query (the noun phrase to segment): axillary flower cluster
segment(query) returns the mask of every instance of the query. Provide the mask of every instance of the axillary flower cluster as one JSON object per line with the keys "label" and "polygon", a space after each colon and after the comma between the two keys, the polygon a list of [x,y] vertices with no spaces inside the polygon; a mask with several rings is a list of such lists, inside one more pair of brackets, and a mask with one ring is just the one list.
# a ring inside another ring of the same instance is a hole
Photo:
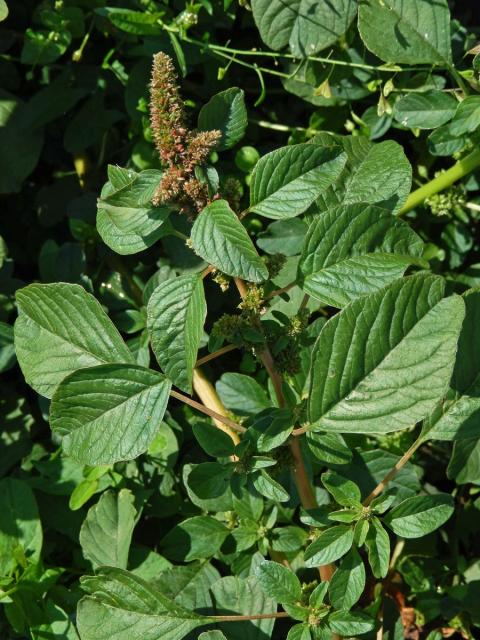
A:
{"label": "axillary flower cluster", "polygon": [[164,204],[178,206],[181,211],[191,215],[199,212],[214,198],[209,195],[208,183],[199,181],[195,174],[195,169],[205,164],[209,156],[221,139],[221,132],[217,130],[198,132],[194,132],[188,128],[184,104],[179,91],[177,75],[171,58],[162,52],[154,56],[150,94],[150,109],[151,125],[154,141],[161,160],[166,169],[151,202],[156,206]]}

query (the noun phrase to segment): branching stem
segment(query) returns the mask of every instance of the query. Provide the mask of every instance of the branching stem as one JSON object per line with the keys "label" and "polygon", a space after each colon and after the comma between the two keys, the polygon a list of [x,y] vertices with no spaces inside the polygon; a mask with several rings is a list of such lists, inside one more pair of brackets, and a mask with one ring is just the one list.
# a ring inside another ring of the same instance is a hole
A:
{"label": "branching stem", "polygon": [[247,430],[245,428],[229,418],[214,410],[202,404],[183,394],[172,390],[170,393],[171,396],[207,415],[238,433],[243,433]]}

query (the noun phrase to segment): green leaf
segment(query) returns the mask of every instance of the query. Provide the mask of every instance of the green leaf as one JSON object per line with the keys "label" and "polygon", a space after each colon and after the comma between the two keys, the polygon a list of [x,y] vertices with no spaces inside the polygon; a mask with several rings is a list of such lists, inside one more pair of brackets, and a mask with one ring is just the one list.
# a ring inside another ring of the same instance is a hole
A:
{"label": "green leaf", "polygon": [[15,324],[15,345],[18,361],[27,382],[40,394],[50,398],[57,386],[64,377],[78,369],[102,364],[119,362],[132,363],[133,357],[117,330],[108,317],[97,300],[80,286],[73,284],[57,283],[53,284],[33,284],[17,291],[16,297],[19,311],[19,316]]}
{"label": "green leaf", "polygon": [[267,595],[280,603],[295,603],[301,600],[302,592],[300,581],[293,572],[277,562],[264,560],[257,568],[256,575],[262,588]]}
{"label": "green leaf", "polygon": [[464,315],[463,299],[455,295],[443,299],[444,281],[439,277],[420,275],[398,280],[388,287],[354,301],[325,324],[315,345],[312,355],[311,381],[308,402],[309,419],[317,430],[363,433],[384,433],[405,428],[424,418],[443,395],[451,375],[458,339]]}
{"label": "green leaf", "polygon": [[180,640],[197,627],[211,623],[213,619],[192,612],[167,598],[153,586],[132,573],[116,568],[103,567],[96,576],[81,578],[82,588],[90,594],[80,600],[77,611],[77,624],[82,640],[160,640]]}
{"label": "green leaf", "polygon": [[467,96],[458,106],[453,119],[449,126],[449,130],[453,136],[458,136],[474,132],[480,125],[480,96]]}
{"label": "green leaf", "polygon": [[191,240],[193,248],[198,255],[227,275],[239,277],[252,282],[262,282],[268,278],[268,270],[256,250],[245,228],[225,200],[217,200],[205,208],[195,221],[191,234]]}
{"label": "green leaf", "polygon": [[367,48],[385,62],[412,64],[438,64],[447,66],[451,64],[450,13],[446,0],[437,0],[433,2],[426,0],[366,0],[359,5],[358,27],[360,35]]}
{"label": "green leaf", "polygon": [[310,450],[317,459],[328,464],[336,464],[341,465],[348,464],[352,459],[352,452],[341,435],[333,433],[325,433],[307,432],[306,439]]}
{"label": "green leaf", "polygon": [[298,218],[293,219],[279,220],[271,223],[266,230],[258,235],[257,244],[261,249],[270,254],[275,254],[279,253],[288,256],[292,256],[297,255],[301,251],[305,236],[308,228],[304,221]]}
{"label": "green leaf", "polygon": [[201,499],[208,499],[217,498],[223,495],[228,491],[233,470],[230,465],[225,465],[215,462],[206,462],[196,465],[194,465],[188,479],[189,488]]}
{"label": "green leaf", "polygon": [[147,310],[147,325],[151,336],[152,348],[162,369],[175,385],[191,394],[193,372],[203,331],[203,327],[207,311],[202,278],[198,274],[180,276],[161,283],[154,291],[149,300]]}
{"label": "green leaf", "polygon": [[164,233],[164,224],[170,213],[170,209],[163,206],[156,207],[152,205],[151,201],[161,179],[162,173],[157,170],[149,169],[139,173],[118,167],[109,166],[109,180],[104,187],[98,202],[97,221],[97,228],[102,239],[111,249],[120,254],[125,255],[137,253],[146,249],[156,242]]}
{"label": "green leaf", "polygon": [[305,563],[307,567],[316,567],[331,563],[339,559],[349,551],[353,543],[353,528],[345,525],[337,525],[322,532],[319,536],[305,551]]}
{"label": "green leaf", "polygon": [[453,499],[450,495],[442,493],[428,496],[417,496],[406,499],[391,511],[384,518],[384,522],[398,535],[405,538],[418,538],[433,532],[446,522],[451,516],[454,510],[454,503]]}
{"label": "green leaf", "polygon": [[240,416],[256,415],[265,409],[268,409],[272,404],[268,397],[266,392],[255,379],[247,375],[231,372],[227,372],[222,375],[215,385],[217,392],[225,406],[234,413]]}
{"label": "green leaf", "polygon": [[211,631],[209,631],[201,633],[198,637],[198,640],[228,640],[224,634],[221,631],[215,630]]}
{"label": "green leaf", "polygon": [[5,0],[0,0],[0,21],[2,21],[6,19],[8,15],[9,12],[7,4],[6,4]]}
{"label": "green leaf", "polygon": [[356,549],[352,548],[344,558],[331,579],[329,587],[330,601],[332,605],[335,609],[349,610],[359,599],[364,591],[366,579],[365,568],[361,557]]}
{"label": "green leaf", "polygon": [[350,480],[333,471],[328,471],[322,474],[321,479],[322,483],[329,492],[334,498],[337,503],[346,507],[359,506],[361,501],[361,495],[360,490],[356,484]]}
{"label": "green leaf", "polygon": [[67,30],[63,29],[59,31],[35,30],[31,28],[27,28],[24,33],[24,41],[21,53],[21,63],[27,65],[47,65],[55,61],[64,54],[71,43],[72,39],[71,33]]}
{"label": "green leaf", "polygon": [[159,373],[136,365],[104,365],[76,371],[63,380],[54,393],[50,410],[50,424],[53,431],[61,437],[64,451],[80,462],[91,465],[110,464],[119,461],[132,459],[145,452],[157,433],[168,402],[171,382]]}
{"label": "green leaf", "polygon": [[361,612],[337,611],[328,616],[328,626],[333,632],[342,636],[343,637],[360,635],[372,631],[375,625],[374,620],[366,614]]}
{"label": "green leaf", "polygon": [[266,472],[262,469],[259,474],[255,475],[253,479],[253,485],[258,492],[265,497],[273,501],[284,502],[288,501],[291,498],[286,490]]}
{"label": "green leaf", "polygon": [[13,478],[5,478],[0,481],[0,511],[2,515],[0,530],[0,556],[1,576],[8,576],[16,566],[15,553],[20,548],[31,563],[39,562],[43,538],[41,522],[34,494],[28,485],[23,481]]}
{"label": "green leaf", "polygon": [[390,559],[390,542],[388,534],[377,517],[371,518],[365,542],[368,550],[368,558],[373,574],[377,578],[382,579],[386,577],[388,571]]}
{"label": "green leaf", "polygon": [[49,640],[53,638],[57,638],[63,640],[80,640],[74,625],[68,614],[48,599],[45,605],[44,619],[47,617],[48,621],[38,626],[30,627],[30,631],[32,635],[32,640]]}
{"label": "green leaf", "polygon": [[324,211],[336,206],[359,203],[375,205],[394,213],[399,211],[410,193],[412,174],[411,166],[401,146],[397,143],[390,140],[379,143],[373,143],[363,136],[352,137],[328,136],[323,135],[312,138],[312,143],[326,145],[331,144],[330,140],[342,145],[348,159],[339,179],[317,199],[316,204],[320,211]]}
{"label": "green leaf", "polygon": [[346,162],[346,155],[332,141],[332,146],[324,147],[307,143],[288,146],[273,151],[262,157],[253,169],[250,188],[250,210],[268,218],[281,219],[294,217],[304,212],[322,192],[326,190],[339,176]]}
{"label": "green leaf", "polygon": [[393,114],[395,119],[405,127],[424,129],[435,129],[452,119],[457,109],[458,101],[452,96],[437,90],[431,90],[424,92],[412,92],[405,95],[400,98],[395,102]]}
{"label": "green leaf", "polygon": [[230,436],[205,420],[192,425],[192,429],[195,437],[205,452],[213,457],[220,457],[229,456],[233,454],[235,446]]}
{"label": "green leaf", "polygon": [[113,25],[120,30],[133,35],[153,36],[161,34],[161,27],[158,21],[164,13],[158,12],[137,11],[121,8],[102,7],[95,9],[95,13],[108,18]]}
{"label": "green leaf", "polygon": [[454,443],[452,455],[447,470],[447,476],[452,479],[458,484],[465,484],[469,483],[480,484],[480,440],[476,438],[471,439],[463,439]]}
{"label": "green leaf", "polygon": [[480,438],[480,344],[477,337],[480,320],[480,289],[475,289],[466,292],[463,296],[466,308],[466,314],[459,339],[455,365],[449,389],[445,398],[432,415],[427,424],[425,430],[428,438],[440,440],[458,440],[466,438]]}
{"label": "green leaf", "polygon": [[457,136],[452,133],[449,123],[433,131],[428,138],[428,149],[431,154],[437,156],[449,156],[462,150],[465,146],[467,142],[467,136]]}
{"label": "green leaf", "polygon": [[123,489],[116,493],[112,489],[102,494],[98,502],[90,508],[80,530],[80,543],[84,557],[91,561],[94,569],[105,565],[122,569],[127,568],[129,550],[136,517],[136,510],[134,506],[134,497],[129,489]]}
{"label": "green leaf", "polygon": [[313,54],[335,43],[337,39],[346,32],[356,13],[356,3],[352,0],[331,0],[327,3],[316,0],[290,0],[286,3],[279,0],[252,0],[252,9],[254,18],[262,39],[269,48],[279,50],[289,44],[292,53],[297,57],[305,57]]}
{"label": "green leaf", "polygon": [[193,516],[195,517],[185,519],[177,525],[165,536],[161,542],[161,550],[169,559],[182,561],[201,560],[214,556],[219,550],[223,543],[229,533],[229,529],[222,523],[210,516]]}
{"label": "green leaf", "polygon": [[248,123],[248,119],[243,90],[236,87],[231,87],[215,95],[204,105],[200,111],[198,119],[198,126],[201,131],[220,130],[222,134],[218,149],[223,150],[228,149],[232,147],[241,140],[244,135]]}
{"label": "green leaf", "polygon": [[374,291],[402,276],[411,263],[423,264],[421,257],[424,245],[419,236],[404,222],[392,216],[390,211],[372,205],[358,204],[351,204],[332,208],[317,217],[308,230],[299,264],[299,280],[308,294],[331,306],[342,307],[357,297]]}

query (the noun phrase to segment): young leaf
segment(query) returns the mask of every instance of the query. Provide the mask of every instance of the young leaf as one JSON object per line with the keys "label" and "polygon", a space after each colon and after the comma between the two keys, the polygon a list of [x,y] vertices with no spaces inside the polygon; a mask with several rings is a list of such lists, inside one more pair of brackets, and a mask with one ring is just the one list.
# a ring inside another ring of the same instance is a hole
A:
{"label": "young leaf", "polygon": [[193,612],[168,599],[152,585],[131,573],[117,568],[104,567],[93,577],[88,576],[81,579],[82,588],[89,594],[80,600],[77,611],[77,623],[81,640],[109,640],[113,637],[118,640],[180,640],[196,628],[211,623],[213,619]]}
{"label": "young leaf", "polygon": [[339,566],[336,570],[329,584],[329,591],[331,604],[336,609],[348,610],[358,601],[364,590],[366,578],[365,569],[362,559],[356,549],[352,548],[344,558]]}
{"label": "young leaf", "polygon": [[438,407],[427,423],[425,431],[430,439],[447,440],[456,440],[475,437],[480,437],[480,343],[476,338],[480,321],[480,289],[467,291],[463,296],[466,308],[466,314],[459,340],[456,360],[452,378],[446,398]]}
{"label": "young leaf", "polygon": [[[310,422],[319,430],[340,432],[373,433],[395,431],[408,427],[426,416],[444,393],[451,375],[457,343],[464,315],[463,299],[455,295],[443,299],[444,282],[438,277],[420,275],[402,279],[383,289],[354,301],[325,324],[313,349],[310,390],[308,408]],[[361,358],[351,354],[364,354]]]}
{"label": "young leaf", "polygon": [[418,538],[433,532],[446,522],[451,516],[454,510],[454,502],[452,496],[445,494],[436,494],[428,496],[417,496],[406,499],[386,515],[383,520],[397,535],[406,538]]}
{"label": "young leaf", "polygon": [[356,484],[350,480],[333,471],[327,471],[321,475],[322,483],[329,492],[334,498],[337,503],[345,507],[360,506],[361,496],[360,490]]}
{"label": "young leaf", "polygon": [[316,0],[294,0],[287,3],[277,0],[252,0],[252,7],[253,15],[263,41],[270,49],[278,50],[289,44],[292,53],[297,57],[305,57],[313,54],[335,43],[337,39],[346,32],[356,13],[356,3],[352,0],[330,0],[327,4]]}
{"label": "young leaf", "polygon": [[43,536],[39,513],[35,497],[30,487],[23,481],[13,478],[5,478],[0,481],[0,511],[2,515],[2,524],[0,528],[0,563],[2,575],[7,577],[15,567],[15,553],[19,548],[31,562],[38,562],[42,547]]}
{"label": "young leaf", "polygon": [[299,264],[299,280],[308,294],[332,306],[342,307],[357,297],[374,291],[402,276],[409,264],[420,263],[424,245],[421,239],[406,223],[393,217],[390,211],[371,205],[354,204],[332,208],[316,218],[310,227],[306,237]]}
{"label": "young leaf", "polygon": [[252,282],[262,282],[268,278],[268,270],[256,250],[245,228],[225,200],[216,200],[206,207],[198,217],[193,226],[191,234],[192,246],[197,254],[227,275],[243,278]]}
{"label": "young leaf", "polygon": [[359,5],[358,29],[361,37],[367,48],[384,61],[389,62],[411,64],[438,64],[448,66],[451,62],[450,25],[450,13],[446,0],[437,0],[433,3],[429,2],[412,0],[366,0]]}
{"label": "young leaf", "polygon": [[370,525],[367,533],[365,542],[368,550],[368,558],[373,574],[376,578],[383,579],[387,575],[390,561],[390,542],[388,534],[377,517],[373,517],[370,521]]}
{"label": "young leaf", "polygon": [[104,242],[114,251],[123,255],[133,254],[144,250],[156,242],[165,233],[162,227],[172,210],[164,206],[156,207],[150,203],[163,174],[157,170],[150,169],[137,173],[129,169],[109,166],[109,180],[104,187],[98,203],[97,220],[97,229]]}
{"label": "young leaf", "polygon": [[192,425],[192,429],[195,437],[204,451],[213,457],[222,457],[232,455],[235,447],[231,437],[213,425],[206,421],[201,421]]}
{"label": "young leaf", "polygon": [[329,145],[333,142],[342,145],[348,159],[339,179],[316,200],[316,205],[321,212],[333,207],[360,203],[373,205],[394,213],[398,212],[406,200],[410,191],[412,178],[412,171],[411,166],[402,148],[397,142],[390,140],[379,143],[372,143],[365,136],[347,137],[319,135],[312,139],[312,143],[322,145]]}
{"label": "young leaf", "polygon": [[314,567],[321,566],[336,561],[349,551],[353,542],[353,528],[345,525],[337,525],[326,530],[306,549],[304,558],[307,567]]}
{"label": "young leaf", "polygon": [[111,464],[118,461],[132,459],[145,452],[158,431],[168,402],[171,382],[158,372],[135,365],[101,365],[96,367],[78,370],[63,380],[56,390],[50,407],[50,424],[53,431],[62,438],[62,445],[65,452],[77,460],[89,465]]}
{"label": "young leaf", "polygon": [[302,593],[300,581],[294,573],[279,563],[265,560],[257,568],[256,575],[262,588],[267,595],[280,603],[295,603],[301,600]]}
{"label": "young leaf", "polygon": [[396,120],[404,126],[409,128],[430,129],[435,129],[452,119],[457,109],[458,103],[454,97],[437,89],[424,92],[415,92],[409,93],[403,96],[395,102],[393,114]]}
{"label": "young leaf", "polygon": [[222,136],[218,149],[223,150],[233,147],[244,135],[248,122],[247,110],[246,110],[243,90],[236,87],[231,87],[213,96],[208,103],[204,105],[200,111],[198,119],[198,126],[201,131],[216,130],[221,130]]}
{"label": "young leaf", "polygon": [[262,469],[259,473],[254,476],[253,480],[253,484],[255,488],[260,494],[269,499],[280,502],[287,502],[290,498],[288,492],[266,472]]}
{"label": "young leaf", "polygon": [[308,624],[297,624],[292,627],[289,630],[286,640],[311,640],[310,628]]}
{"label": "young leaf", "polygon": [[227,372],[222,375],[215,385],[216,390],[225,406],[234,413],[240,416],[256,415],[265,409],[268,409],[272,404],[268,397],[266,392],[258,382],[253,378],[243,374],[231,372]]}
{"label": "young leaf", "polygon": [[375,625],[373,619],[366,614],[362,612],[337,611],[328,616],[328,625],[331,631],[344,637],[351,636],[355,636],[367,633],[373,629]]}
{"label": "young leaf", "polygon": [[184,275],[163,282],[155,289],[149,300],[147,311],[147,325],[151,336],[152,348],[158,362],[163,370],[176,386],[191,394],[193,372],[201,339],[203,334],[203,327],[207,311],[204,293],[203,281],[199,275]]}
{"label": "young leaf", "polygon": [[339,146],[335,146],[332,141],[332,146],[324,147],[307,143],[288,146],[273,151],[262,157],[256,165],[252,174],[250,189],[250,210],[269,218],[278,219],[295,217],[305,211],[319,195],[329,187],[339,176],[346,162],[346,157]]}
{"label": "young leaf", "polygon": [[132,534],[135,524],[136,510],[134,506],[134,497],[130,490],[124,488],[117,493],[110,490],[102,494],[98,502],[90,508],[80,530],[80,543],[84,557],[91,561],[94,568],[106,565],[123,569],[127,568],[128,557]]}
{"label": "young leaf", "polygon": [[19,316],[15,324],[15,345],[18,361],[27,382],[40,394],[50,398],[57,386],[63,378],[77,369],[113,362],[133,363],[133,356],[97,300],[80,286],[73,284],[56,283],[54,284],[33,284],[18,291],[16,295],[19,311]]}

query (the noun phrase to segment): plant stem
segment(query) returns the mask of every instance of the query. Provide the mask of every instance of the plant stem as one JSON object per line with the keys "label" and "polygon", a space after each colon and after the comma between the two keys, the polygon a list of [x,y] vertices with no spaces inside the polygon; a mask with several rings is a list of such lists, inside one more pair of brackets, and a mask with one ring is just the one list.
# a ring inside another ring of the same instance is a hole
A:
{"label": "plant stem", "polygon": [[290,283],[284,287],[277,289],[273,291],[265,297],[264,302],[269,300],[277,296],[287,292],[297,284],[296,281]]}
{"label": "plant stem", "polygon": [[254,620],[271,619],[284,618],[288,618],[289,614],[285,612],[275,612],[277,613],[265,614],[241,615],[210,616],[215,620],[222,622],[234,622]]}
{"label": "plant stem", "polygon": [[364,506],[368,506],[376,497],[380,495],[387,485],[405,465],[424,441],[424,434],[421,434],[387,474],[363,502]]}
{"label": "plant stem", "polygon": [[455,163],[451,168],[410,194],[405,204],[398,215],[402,215],[408,212],[424,202],[429,197],[449,187],[457,181],[467,175],[480,166],[480,149],[476,150]]}
{"label": "plant stem", "polygon": [[231,344],[226,346],[199,359],[197,361],[195,365],[196,368],[227,353],[238,348],[236,345]]}
{"label": "plant stem", "polygon": [[[229,434],[233,438],[231,431],[240,433],[244,433],[246,429],[221,413],[202,404],[183,394],[172,390],[170,393],[171,396],[207,415],[214,419],[217,426]],[[237,435],[236,437],[237,443],[239,442]],[[227,431],[226,427],[230,427]]]}

